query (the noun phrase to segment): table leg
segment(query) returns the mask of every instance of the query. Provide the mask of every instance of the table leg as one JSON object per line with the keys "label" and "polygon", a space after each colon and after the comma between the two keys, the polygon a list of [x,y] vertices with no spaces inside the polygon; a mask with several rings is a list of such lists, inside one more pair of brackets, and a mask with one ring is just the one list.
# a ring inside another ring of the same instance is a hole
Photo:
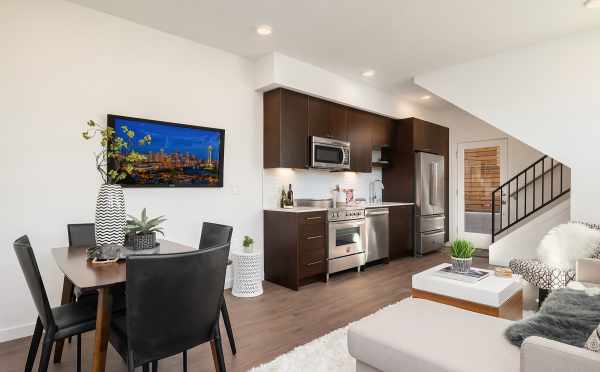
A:
{"label": "table leg", "polygon": [[[72,298],[74,289],[73,283],[65,276],[64,277],[63,286],[61,298],[61,306],[72,302]],[[64,344],[64,339],[56,341],[53,363],[60,363],[62,355]]]}
{"label": "table leg", "polygon": [[112,307],[112,299],[111,292],[109,287],[105,287],[98,290],[97,318],[96,319],[95,344],[93,358],[93,372],[104,372],[105,370],[111,319]]}

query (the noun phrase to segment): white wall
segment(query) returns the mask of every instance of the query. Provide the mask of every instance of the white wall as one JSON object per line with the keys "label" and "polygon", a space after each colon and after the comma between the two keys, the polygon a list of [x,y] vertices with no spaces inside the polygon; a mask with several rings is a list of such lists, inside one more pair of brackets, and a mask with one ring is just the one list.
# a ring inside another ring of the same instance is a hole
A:
{"label": "white wall", "polygon": [[257,75],[256,80],[256,88],[264,91],[279,86],[302,92],[363,110],[387,116],[393,117],[398,114],[398,107],[392,95],[368,85],[345,78],[318,67],[279,53],[271,53],[258,60],[256,66]]}
{"label": "white wall", "polygon": [[458,218],[464,218],[458,215],[458,202],[457,198],[458,178],[458,160],[457,153],[459,143],[482,141],[494,139],[507,138],[508,142],[508,163],[507,168],[509,177],[514,175],[541,157],[543,155],[533,148],[504,133],[481,120],[456,107],[450,107],[446,109],[432,110],[414,108],[413,115],[420,118],[449,128],[450,154],[450,179],[449,202],[450,214],[449,218],[450,240],[461,238],[457,232],[458,226]]}
{"label": "white wall", "polygon": [[562,223],[567,223],[570,219],[570,200],[566,199],[549,209],[544,210],[532,217],[527,223],[509,231],[508,235],[504,236],[496,242],[491,244],[489,248],[489,262],[491,265],[508,266],[510,260],[514,258],[532,259],[538,257],[537,252],[537,248],[542,238],[553,228]]}
{"label": "white wall", "polygon": [[572,218],[596,223],[600,223],[600,194],[597,189],[600,184],[597,148],[600,135],[600,68],[600,29],[571,35],[564,38],[433,72],[415,78],[416,83],[452,103],[571,167],[572,171]]}
{"label": "white wall", "polygon": [[3,243],[0,258],[0,341],[26,335],[35,319],[35,310],[11,245],[12,241],[24,233],[30,236],[51,301],[57,304],[63,279],[50,254],[50,248],[67,245],[66,223],[93,221],[96,194],[100,181],[94,169],[93,144],[83,140],[80,134],[87,120],[105,121],[107,113],[112,113],[223,128],[226,132],[224,187],[201,189],[127,189],[126,194],[128,212],[137,213],[146,206],[151,214],[165,214],[169,219],[166,225],[167,238],[194,246],[198,244],[202,221],[213,221],[234,225],[233,249],[237,248],[244,234],[255,236],[261,248],[261,138],[257,119],[258,95],[254,90],[254,65],[246,59],[63,1],[35,1],[3,0],[0,15],[0,43],[3,51],[0,72],[0,109],[2,121],[0,152],[2,174],[0,239]]}

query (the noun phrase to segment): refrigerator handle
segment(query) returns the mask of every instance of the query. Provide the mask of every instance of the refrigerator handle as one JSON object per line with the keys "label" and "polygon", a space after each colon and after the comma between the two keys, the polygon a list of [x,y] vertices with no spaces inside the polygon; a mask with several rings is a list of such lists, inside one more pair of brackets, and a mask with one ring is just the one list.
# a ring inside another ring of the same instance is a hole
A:
{"label": "refrigerator handle", "polygon": [[438,196],[438,163],[434,162],[433,161],[430,165],[430,191],[429,200],[431,205],[436,205],[439,203]]}

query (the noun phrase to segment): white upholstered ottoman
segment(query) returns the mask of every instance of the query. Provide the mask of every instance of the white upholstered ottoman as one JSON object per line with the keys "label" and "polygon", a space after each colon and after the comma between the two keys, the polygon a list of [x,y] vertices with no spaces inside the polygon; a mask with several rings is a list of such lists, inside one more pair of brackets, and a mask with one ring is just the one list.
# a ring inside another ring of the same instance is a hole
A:
{"label": "white upholstered ottoman", "polygon": [[438,372],[442,371],[449,372],[519,372],[520,349],[508,343],[503,334],[512,321],[496,318],[425,300],[409,298],[385,309],[352,325],[348,332],[348,343],[350,354],[357,359],[357,372]]}

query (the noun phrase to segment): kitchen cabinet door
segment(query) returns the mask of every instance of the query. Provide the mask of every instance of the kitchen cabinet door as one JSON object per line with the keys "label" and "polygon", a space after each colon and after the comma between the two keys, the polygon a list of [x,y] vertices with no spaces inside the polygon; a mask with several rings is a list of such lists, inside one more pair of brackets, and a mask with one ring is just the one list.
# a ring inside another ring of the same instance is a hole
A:
{"label": "kitchen cabinet door", "polygon": [[390,235],[389,239],[390,249],[390,259],[412,256],[414,249],[414,208],[411,204],[410,206],[395,206],[389,208],[389,227]]}
{"label": "kitchen cabinet door", "polygon": [[280,88],[272,91],[266,92],[263,97],[264,113],[264,137],[263,141],[264,159],[264,168],[273,168],[277,167],[288,168],[308,168],[308,96]]}
{"label": "kitchen cabinet door", "polygon": [[392,127],[392,120],[383,116],[373,115],[371,132],[372,136],[372,146],[378,148],[392,145],[391,144],[392,134],[391,135]]}
{"label": "kitchen cabinet door", "polygon": [[309,136],[316,136],[329,138],[331,134],[330,132],[329,119],[330,103],[326,101],[317,98],[309,97],[308,110],[308,118]]}
{"label": "kitchen cabinet door", "polygon": [[415,150],[438,154],[443,154],[443,145],[446,140],[447,143],[447,138],[444,138],[444,127],[424,121],[419,119],[413,118],[413,126],[414,146]]}
{"label": "kitchen cabinet door", "polygon": [[310,96],[309,101],[309,135],[314,136],[337,139],[347,141],[348,137],[347,128],[347,117],[346,113],[347,109],[343,106],[316,98]]}
{"label": "kitchen cabinet door", "polygon": [[357,172],[371,172],[372,149],[371,138],[371,131],[372,115],[366,112],[350,109],[348,113],[348,136],[351,146],[351,170]]}

